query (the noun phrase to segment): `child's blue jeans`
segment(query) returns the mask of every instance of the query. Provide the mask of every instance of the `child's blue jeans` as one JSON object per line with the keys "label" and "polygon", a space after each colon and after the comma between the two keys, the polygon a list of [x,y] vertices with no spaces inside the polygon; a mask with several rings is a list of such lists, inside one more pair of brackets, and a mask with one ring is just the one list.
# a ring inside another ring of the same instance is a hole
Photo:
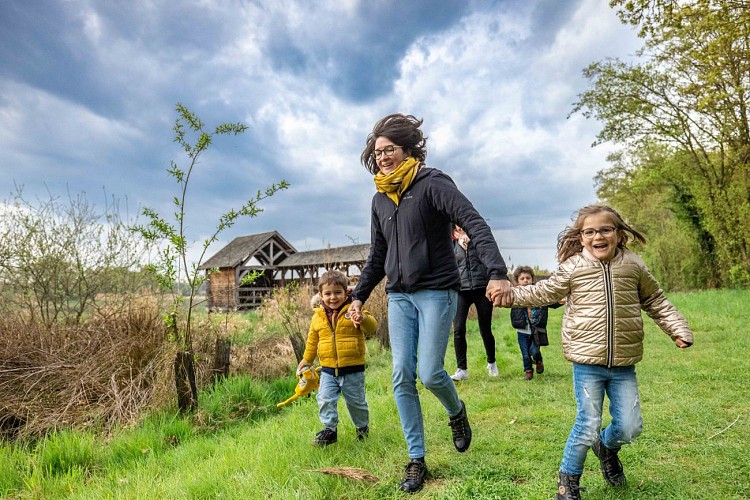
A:
{"label": "child's blue jeans", "polygon": [[518,342],[522,357],[524,371],[528,371],[532,370],[532,362],[541,362],[543,360],[540,348],[532,341],[532,335],[521,332],[517,332]]}
{"label": "child's blue jeans", "polygon": [[[607,368],[601,365],[592,365],[573,363],[573,382],[577,408],[577,413],[575,423],[569,435],[564,451],[560,472],[571,475],[578,475],[582,474],[587,453],[598,435],[606,448],[617,450],[624,444],[632,442],[642,432],[642,418],[635,370],[635,366]],[[609,400],[609,411],[612,418],[610,424],[600,432],[604,399],[605,393]]]}
{"label": "child's blue jeans", "polygon": [[317,399],[320,420],[326,428],[337,429],[338,421],[338,412],[337,407],[339,396],[342,393],[352,421],[357,428],[362,428],[368,426],[369,420],[369,410],[365,395],[365,380],[364,371],[337,376],[321,371]]}

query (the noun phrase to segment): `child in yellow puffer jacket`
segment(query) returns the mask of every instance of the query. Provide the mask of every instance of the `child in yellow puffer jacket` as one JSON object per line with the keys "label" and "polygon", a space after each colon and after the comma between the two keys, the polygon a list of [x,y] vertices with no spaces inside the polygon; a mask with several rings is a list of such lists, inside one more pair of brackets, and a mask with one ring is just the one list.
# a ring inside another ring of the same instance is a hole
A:
{"label": "child in yellow puffer jacket", "polygon": [[358,328],[352,321],[348,312],[351,303],[347,277],[339,271],[331,270],[326,272],[320,277],[318,285],[321,302],[314,310],[304,355],[298,366],[299,371],[313,364],[315,357],[319,358],[321,369],[317,398],[320,419],[325,428],[317,433],[313,443],[317,446],[326,446],[337,441],[338,412],[337,407],[339,395],[343,395],[351,418],[356,428],[357,439],[362,440],[369,435],[369,410],[365,395],[365,380],[364,376],[366,347],[365,336],[374,333],[377,328],[377,322],[371,314],[365,311]]}

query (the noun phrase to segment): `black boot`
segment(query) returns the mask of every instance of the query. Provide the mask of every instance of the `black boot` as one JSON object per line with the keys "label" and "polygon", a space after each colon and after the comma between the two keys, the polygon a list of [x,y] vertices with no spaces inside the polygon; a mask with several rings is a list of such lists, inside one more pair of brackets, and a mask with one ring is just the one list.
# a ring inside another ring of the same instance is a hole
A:
{"label": "black boot", "polygon": [[626,483],[626,479],[622,465],[618,457],[619,448],[615,450],[607,448],[601,441],[599,436],[592,447],[592,450],[600,462],[603,477],[611,486],[620,486]]}
{"label": "black boot", "polygon": [[581,489],[579,485],[579,482],[581,475],[570,475],[559,472],[558,484],[555,499],[558,500],[580,500],[581,498],[580,493]]}
{"label": "black boot", "polygon": [[469,449],[472,437],[472,433],[467,416],[464,402],[460,400],[462,409],[458,414],[450,418],[449,424],[451,428],[454,445],[457,451],[464,452]]}
{"label": "black boot", "polygon": [[416,459],[413,459],[407,464],[404,478],[400,484],[400,489],[405,492],[413,493],[422,489],[427,475],[427,470],[424,458],[420,458]]}
{"label": "black boot", "polygon": [[369,437],[369,429],[368,425],[363,427],[359,428],[356,429],[356,438],[361,441]]}

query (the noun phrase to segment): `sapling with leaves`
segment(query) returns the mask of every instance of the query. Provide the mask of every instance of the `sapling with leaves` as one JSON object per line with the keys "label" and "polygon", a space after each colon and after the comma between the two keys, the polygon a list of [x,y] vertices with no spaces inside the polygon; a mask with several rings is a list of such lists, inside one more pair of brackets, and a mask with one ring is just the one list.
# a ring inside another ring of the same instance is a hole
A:
{"label": "sapling with leaves", "polygon": [[[164,317],[170,336],[179,347],[175,362],[175,372],[178,402],[181,411],[193,410],[197,403],[197,389],[195,381],[192,339],[192,313],[196,303],[196,293],[206,278],[199,270],[209,246],[217,240],[219,234],[233,226],[240,217],[255,217],[264,210],[257,205],[263,200],[288,187],[288,183],[283,180],[263,190],[259,190],[238,209],[232,209],[221,215],[213,233],[202,242],[202,249],[197,261],[188,262],[189,247],[186,220],[186,213],[188,209],[188,188],[191,175],[201,156],[211,144],[214,137],[220,135],[238,135],[246,131],[247,126],[240,123],[221,123],[211,132],[207,132],[200,118],[179,102],[176,107],[178,115],[173,128],[175,135],[174,141],[181,145],[187,156],[187,167],[181,168],[174,160],[166,171],[178,182],[179,192],[173,199],[175,210],[173,220],[167,220],[152,208],[144,208],[143,213],[150,222],[146,225],[133,226],[133,230],[141,234],[145,240],[160,245],[161,250],[157,261],[148,265],[147,270],[155,276],[161,287],[173,294],[170,310]],[[177,285],[184,277],[189,293],[186,305],[183,293],[177,293]],[[245,276],[240,284],[250,284],[262,273],[255,271]],[[194,138],[193,143],[188,135]]]}

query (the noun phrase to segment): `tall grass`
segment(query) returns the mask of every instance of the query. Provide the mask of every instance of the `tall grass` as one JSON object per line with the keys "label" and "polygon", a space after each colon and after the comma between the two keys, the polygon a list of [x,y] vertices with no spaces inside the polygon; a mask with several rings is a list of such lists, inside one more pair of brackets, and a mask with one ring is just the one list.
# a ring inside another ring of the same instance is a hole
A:
{"label": "tall grass", "polygon": [[[371,412],[371,438],[357,442],[354,427],[340,403],[339,442],[322,450],[310,445],[315,432],[321,428],[314,397],[277,411],[274,404],[292,394],[294,378],[264,385],[237,377],[201,397],[201,410],[191,419],[160,414],[137,428],[119,431],[91,448],[91,438],[78,433],[55,437],[35,447],[2,446],[0,457],[0,494],[21,498],[366,498],[403,498],[397,488],[408,458],[391,390],[389,355],[372,340],[367,375],[367,391]],[[604,484],[596,458],[589,453],[582,481],[585,498],[677,498],[736,499],[750,497],[750,444],[750,405],[746,379],[750,372],[749,293],[728,290],[670,295],[695,330],[695,346],[680,350],[647,318],[646,354],[638,369],[645,431],[637,441],[620,452],[629,484],[616,490]],[[496,310],[494,324],[500,377],[488,378],[483,350],[475,322],[469,323],[469,380],[458,385],[460,396],[466,403],[474,434],[470,451],[460,455],[453,450],[447,416],[435,398],[422,388],[430,476],[423,490],[411,498],[552,498],[562,450],[575,415],[570,364],[562,358],[558,336],[550,335],[550,346],[544,349],[546,372],[524,381],[520,355],[507,310]],[[322,472],[323,468],[362,468],[381,479],[376,484]],[[559,331],[562,310],[550,310],[549,332]],[[456,368],[451,344],[445,363],[449,372]]]}

